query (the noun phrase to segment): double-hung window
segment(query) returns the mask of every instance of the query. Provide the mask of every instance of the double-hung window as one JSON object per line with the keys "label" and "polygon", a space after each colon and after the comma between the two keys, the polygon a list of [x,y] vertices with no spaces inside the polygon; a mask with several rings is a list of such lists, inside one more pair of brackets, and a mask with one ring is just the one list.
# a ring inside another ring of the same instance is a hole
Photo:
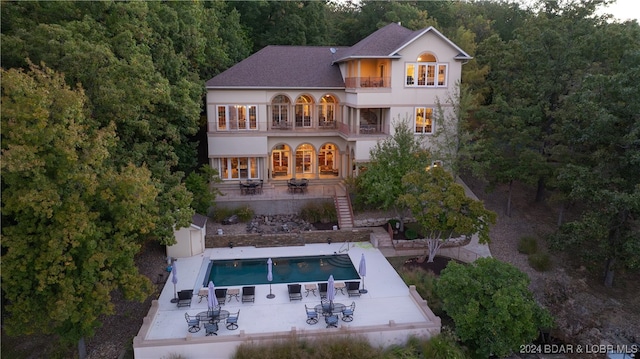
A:
{"label": "double-hung window", "polygon": [[415,110],[415,133],[429,134],[433,134],[433,108],[421,107],[417,107]]}

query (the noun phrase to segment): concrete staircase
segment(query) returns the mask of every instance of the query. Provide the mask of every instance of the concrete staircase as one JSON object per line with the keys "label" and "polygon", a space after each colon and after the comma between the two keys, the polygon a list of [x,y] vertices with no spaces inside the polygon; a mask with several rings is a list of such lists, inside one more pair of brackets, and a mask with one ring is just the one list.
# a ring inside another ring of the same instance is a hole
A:
{"label": "concrete staircase", "polygon": [[340,229],[351,229],[354,227],[352,207],[348,196],[340,196],[336,195],[334,198],[334,202],[336,209],[338,218],[338,222]]}

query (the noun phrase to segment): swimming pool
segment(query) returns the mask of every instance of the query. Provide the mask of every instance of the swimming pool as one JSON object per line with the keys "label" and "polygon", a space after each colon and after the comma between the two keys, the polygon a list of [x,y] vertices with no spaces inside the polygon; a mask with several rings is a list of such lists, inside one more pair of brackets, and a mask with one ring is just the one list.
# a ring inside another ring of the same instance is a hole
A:
{"label": "swimming pool", "polygon": [[[361,279],[348,255],[344,254],[330,255],[295,257],[286,257],[272,258],[273,265],[272,269],[273,277],[272,283],[324,282],[332,275],[336,281],[355,280]],[[213,281],[216,287],[250,285],[269,284],[267,277],[267,258],[254,258],[250,259],[212,260],[209,264],[203,286],[207,286],[209,281]]]}

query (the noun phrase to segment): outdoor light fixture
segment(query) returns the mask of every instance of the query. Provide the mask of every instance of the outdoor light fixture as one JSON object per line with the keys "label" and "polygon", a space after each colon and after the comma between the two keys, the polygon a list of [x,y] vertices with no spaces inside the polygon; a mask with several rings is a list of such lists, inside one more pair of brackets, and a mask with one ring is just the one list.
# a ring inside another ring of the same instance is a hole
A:
{"label": "outdoor light fixture", "polygon": [[327,243],[330,245],[332,241],[331,238],[327,238]]}
{"label": "outdoor light fixture", "polygon": [[233,248],[233,242],[230,241],[228,244],[229,248]]}

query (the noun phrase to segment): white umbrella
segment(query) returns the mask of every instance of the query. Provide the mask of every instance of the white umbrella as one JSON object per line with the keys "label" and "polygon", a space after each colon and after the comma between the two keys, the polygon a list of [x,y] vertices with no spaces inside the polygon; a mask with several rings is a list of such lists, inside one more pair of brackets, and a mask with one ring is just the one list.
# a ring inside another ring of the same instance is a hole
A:
{"label": "white umbrella", "polygon": [[171,280],[174,286],[174,298],[170,301],[173,303],[179,302],[178,301],[176,287],[176,285],[178,281],[177,272],[177,267],[175,259],[172,263],[171,272],[172,270],[172,280]]}
{"label": "white umbrella", "polygon": [[327,285],[327,300],[331,303],[330,305],[332,306],[332,303],[335,297],[335,288],[334,279],[333,275],[330,275]]}
{"label": "white umbrella", "polygon": [[268,267],[267,280],[269,281],[270,287],[270,292],[268,296],[267,294],[267,298],[271,299],[275,297],[271,290],[271,281],[273,280],[272,267],[272,263],[273,263],[271,258],[269,258],[267,262]]}
{"label": "white umbrella", "polygon": [[362,293],[367,293],[367,291],[364,287],[364,278],[366,275],[366,265],[364,253],[361,254],[361,259],[359,265],[359,273],[362,278],[363,284],[363,289],[359,291]]}
{"label": "white umbrella", "polygon": [[211,310],[212,310],[219,305],[219,303],[216,296],[215,295],[215,288],[214,284],[211,280],[208,285],[208,305],[210,309]]}

